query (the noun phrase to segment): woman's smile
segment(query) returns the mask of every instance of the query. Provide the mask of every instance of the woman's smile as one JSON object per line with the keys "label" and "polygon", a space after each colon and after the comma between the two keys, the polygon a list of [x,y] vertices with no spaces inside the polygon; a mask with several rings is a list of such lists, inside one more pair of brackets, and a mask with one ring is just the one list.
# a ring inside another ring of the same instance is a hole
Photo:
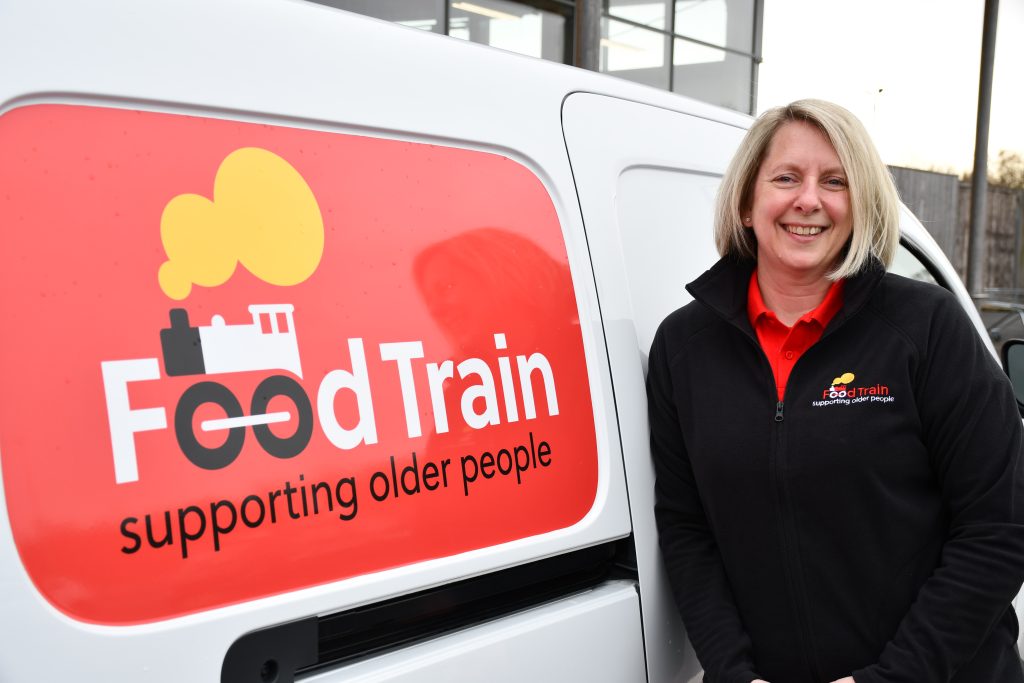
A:
{"label": "woman's smile", "polygon": [[792,235],[801,236],[815,236],[819,234],[824,230],[827,229],[827,226],[812,226],[792,224],[783,225],[783,228]]}

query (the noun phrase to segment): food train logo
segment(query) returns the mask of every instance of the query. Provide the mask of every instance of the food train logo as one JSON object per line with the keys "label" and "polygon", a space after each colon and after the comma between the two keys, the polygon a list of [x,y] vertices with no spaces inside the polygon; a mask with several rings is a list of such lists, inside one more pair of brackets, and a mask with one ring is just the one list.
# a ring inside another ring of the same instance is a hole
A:
{"label": "food train logo", "polygon": [[[194,286],[215,287],[227,282],[240,264],[260,280],[285,287],[305,282],[315,271],[324,251],[324,225],[315,197],[301,175],[283,159],[264,149],[243,148],[228,155],[217,170],[213,201],[194,194],[179,195],[166,204],[161,221],[161,239],[169,259],[159,268],[160,289],[174,301],[186,298]],[[332,446],[345,450],[378,442],[367,356],[362,338],[348,338],[351,370],[333,369],[322,378],[313,402],[300,383],[287,374],[272,374],[258,383],[245,412],[241,401],[226,385],[208,378],[187,387],[174,408],[173,428],[178,447],[192,464],[207,471],[228,467],[241,453],[249,427],[265,453],[284,460],[302,453],[312,438],[315,420]],[[450,431],[443,384],[456,376],[480,380],[462,393],[460,404],[464,424],[474,431],[503,422],[497,395],[502,395],[505,422],[520,421],[518,401],[523,405],[522,419],[533,420],[539,415],[532,382],[538,376],[546,398],[547,417],[560,414],[552,366],[543,352],[515,356],[519,390],[518,397],[511,358],[499,355],[497,379],[482,358],[423,363],[421,373],[415,373],[413,361],[425,358],[423,341],[380,342],[380,361],[394,364],[399,382],[408,438],[423,436],[416,388],[425,373],[437,435]],[[251,324],[228,325],[221,315],[213,315],[210,326],[192,326],[186,308],[170,308],[170,326],[159,331],[164,370],[169,377],[212,376],[241,372],[283,370],[303,379],[293,304],[288,303],[248,304]],[[158,358],[101,361],[116,484],[139,481],[135,434],[169,428],[165,407],[132,407],[129,403],[129,384],[161,379]],[[334,409],[335,397],[344,390],[356,398],[358,418],[354,426],[343,426]],[[228,432],[225,441],[209,446],[195,433]],[[225,417],[196,420],[204,406],[218,405]],[[285,437],[274,433],[270,425],[293,422],[295,431]],[[493,333],[494,351],[508,349],[505,333]],[[290,410],[269,409],[273,405],[290,404]],[[525,465],[516,462],[516,481]]]}
{"label": "food train logo", "polygon": [[895,400],[890,394],[890,388],[886,385],[878,383],[868,386],[856,386],[852,384],[856,379],[856,375],[851,372],[846,372],[832,379],[831,385],[824,389],[820,400],[813,401],[812,405],[816,407],[835,405],[848,405],[868,402],[891,403]]}

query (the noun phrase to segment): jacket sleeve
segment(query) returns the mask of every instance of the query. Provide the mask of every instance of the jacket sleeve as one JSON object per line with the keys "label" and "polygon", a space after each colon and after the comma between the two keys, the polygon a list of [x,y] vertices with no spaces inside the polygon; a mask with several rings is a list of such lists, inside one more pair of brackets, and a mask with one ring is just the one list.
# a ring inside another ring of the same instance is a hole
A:
{"label": "jacket sleeve", "polygon": [[704,513],[682,437],[662,328],[657,334],[650,354],[647,385],[652,451],[656,474],[655,493],[655,512],[660,544],[672,590],[692,644],[709,683],[748,683],[760,677],[754,670],[750,642],[737,611],[729,584],[723,569],[718,548]]}
{"label": "jacket sleeve", "polygon": [[950,524],[939,564],[922,586],[915,601],[875,664],[852,674],[857,683],[910,683],[949,681],[964,664],[970,661],[1009,606],[1024,579],[1024,476],[1021,457],[1022,427],[1014,395],[1007,379],[981,341],[976,330],[952,297],[944,297],[934,312],[926,338],[919,350],[920,363],[916,370],[915,392],[922,434]]}

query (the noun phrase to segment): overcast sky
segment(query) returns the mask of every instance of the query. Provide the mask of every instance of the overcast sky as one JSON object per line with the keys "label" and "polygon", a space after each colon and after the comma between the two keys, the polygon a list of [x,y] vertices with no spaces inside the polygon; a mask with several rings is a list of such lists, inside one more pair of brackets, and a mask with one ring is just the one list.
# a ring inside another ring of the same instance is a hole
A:
{"label": "overcast sky", "polygon": [[[961,172],[973,166],[984,0],[859,0],[855,2],[823,2],[819,0],[766,0],[763,33],[763,62],[759,70],[758,111],[804,97],[828,98],[850,109],[865,123],[887,164]],[[993,92],[989,153],[991,163],[1001,148],[1024,154],[1024,0],[1000,0]]]}

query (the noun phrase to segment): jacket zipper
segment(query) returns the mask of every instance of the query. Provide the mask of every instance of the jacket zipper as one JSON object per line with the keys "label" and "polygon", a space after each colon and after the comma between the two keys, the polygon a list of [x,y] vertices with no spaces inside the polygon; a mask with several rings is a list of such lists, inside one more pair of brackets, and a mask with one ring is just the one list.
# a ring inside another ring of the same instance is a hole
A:
{"label": "jacket zipper", "polygon": [[795,603],[795,607],[799,636],[804,645],[804,659],[805,665],[814,680],[823,680],[819,670],[817,654],[814,648],[812,631],[802,580],[802,569],[799,556],[799,546],[792,508],[792,501],[785,475],[784,468],[787,452],[784,433],[784,423],[785,395],[783,399],[776,402],[774,421],[773,450],[771,466],[772,483],[775,490],[783,542],[785,571]]}
{"label": "jacket zipper", "polygon": [[[791,520],[790,502],[781,461],[785,452],[783,429],[785,403],[783,395],[783,400],[777,400],[775,407],[773,435],[769,453],[769,469],[771,483],[779,517],[779,531],[781,538],[784,560],[784,570],[789,590],[793,598],[799,640],[805,645],[802,647],[804,663],[813,680],[821,680],[818,669],[816,653],[812,652],[811,637],[806,606],[806,600],[798,576],[797,544]],[[774,394],[776,386],[774,374],[768,359],[756,338],[751,338],[751,342],[764,361],[770,386]]]}

